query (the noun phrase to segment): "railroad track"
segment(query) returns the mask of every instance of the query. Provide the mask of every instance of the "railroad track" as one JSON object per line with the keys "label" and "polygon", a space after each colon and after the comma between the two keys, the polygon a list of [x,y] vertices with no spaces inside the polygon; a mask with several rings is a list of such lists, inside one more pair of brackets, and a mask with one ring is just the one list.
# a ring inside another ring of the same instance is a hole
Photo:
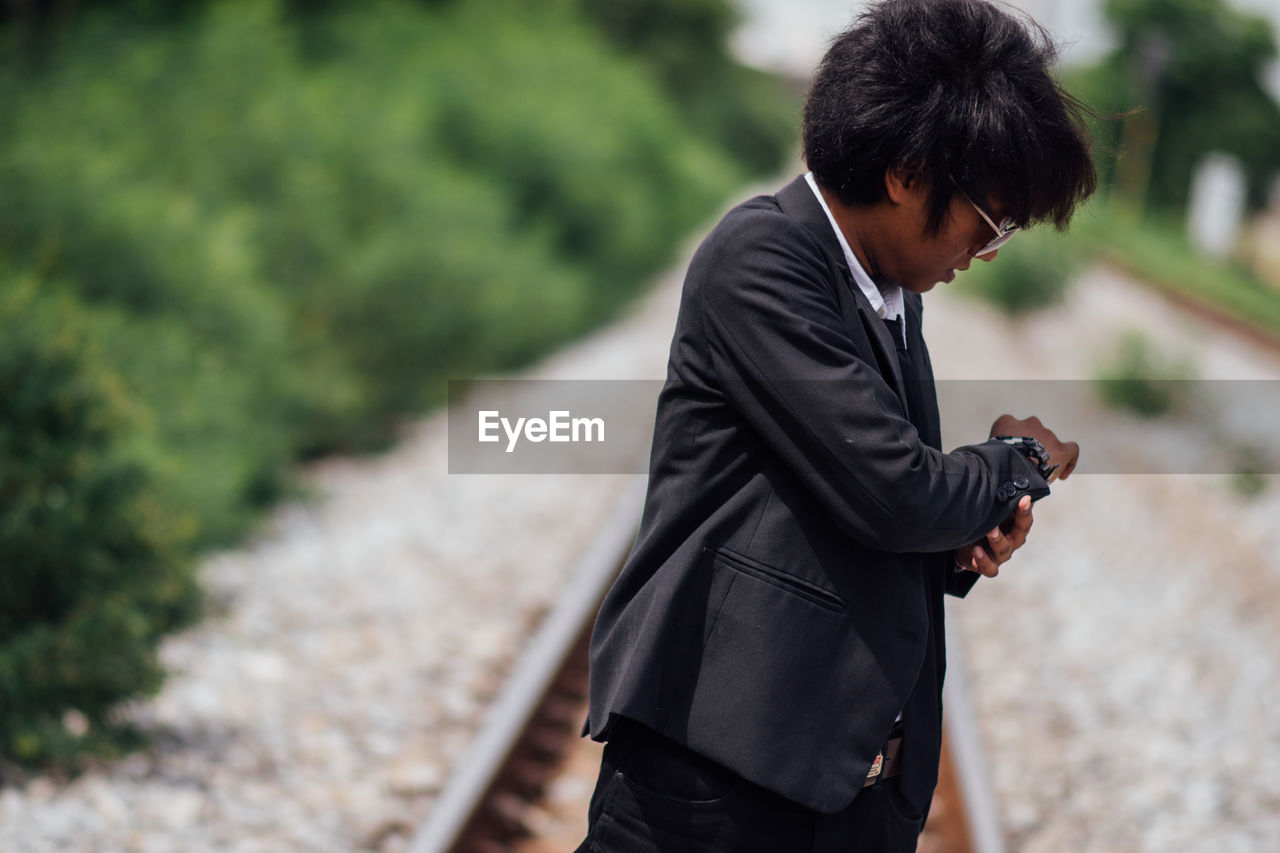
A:
{"label": "railroad track", "polygon": [[[551,782],[565,770],[565,757],[577,744],[586,709],[588,642],[597,607],[630,550],[643,501],[642,485],[627,491],[574,571],[562,599],[544,621],[490,711],[483,726],[435,806],[413,837],[409,853],[508,853],[529,847],[532,831],[529,818]],[[949,669],[944,695],[947,717],[939,785],[920,853],[1004,853],[1003,844],[965,684],[962,650],[949,638]],[[586,796],[577,807],[585,830]],[[579,788],[589,794],[593,771],[588,779],[580,780]],[[563,848],[566,853],[580,840],[580,835]],[[584,773],[581,758],[575,773]]]}

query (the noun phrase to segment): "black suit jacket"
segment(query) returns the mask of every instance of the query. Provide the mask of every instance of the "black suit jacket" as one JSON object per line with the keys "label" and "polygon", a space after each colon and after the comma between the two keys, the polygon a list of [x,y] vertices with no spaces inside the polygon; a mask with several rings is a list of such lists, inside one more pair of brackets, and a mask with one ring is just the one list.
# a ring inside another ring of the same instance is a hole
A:
{"label": "black suit jacket", "polygon": [[1018,451],[994,441],[941,453],[936,396],[921,329],[921,299],[906,293],[908,342],[920,371],[922,411],[907,419],[907,392],[893,340],[851,277],[831,226],[803,177],[775,195],[754,198],[729,212],[697,250],[686,277],[664,388],[659,398],[647,499],[635,548],[602,606],[591,641],[589,733],[602,740],[618,714],[637,720],[771,790],[819,811],[834,812],[851,802],[920,673],[928,644],[941,638],[941,607],[930,606],[930,590],[966,593],[978,575],[951,571],[950,550],[978,539],[1008,516],[1022,494],[1045,496],[1050,489]]}

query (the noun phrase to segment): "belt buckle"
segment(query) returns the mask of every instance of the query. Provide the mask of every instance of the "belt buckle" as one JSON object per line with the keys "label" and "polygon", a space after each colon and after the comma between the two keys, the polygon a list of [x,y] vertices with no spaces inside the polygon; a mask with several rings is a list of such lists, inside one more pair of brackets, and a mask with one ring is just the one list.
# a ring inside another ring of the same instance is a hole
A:
{"label": "belt buckle", "polygon": [[873,762],[867,774],[867,779],[870,780],[874,779],[880,775],[883,765],[883,753],[878,753]]}

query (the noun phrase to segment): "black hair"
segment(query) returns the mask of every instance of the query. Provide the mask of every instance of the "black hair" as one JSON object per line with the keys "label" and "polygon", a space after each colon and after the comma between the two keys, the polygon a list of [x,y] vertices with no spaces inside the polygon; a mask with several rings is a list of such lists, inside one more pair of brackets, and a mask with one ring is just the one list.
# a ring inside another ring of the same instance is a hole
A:
{"label": "black hair", "polygon": [[1025,23],[984,0],[883,0],[860,14],[850,29],[836,37],[816,73],[802,114],[803,157],[819,183],[850,205],[873,204],[886,197],[885,171],[897,167],[922,180],[929,189],[929,232],[938,233],[957,189],[988,210],[995,199],[1006,214],[1023,227],[1047,220],[1064,230],[1076,206],[1096,190],[1097,179],[1083,117],[1094,114],[1059,85],[1050,72],[1058,53],[1044,29],[1028,18]]}

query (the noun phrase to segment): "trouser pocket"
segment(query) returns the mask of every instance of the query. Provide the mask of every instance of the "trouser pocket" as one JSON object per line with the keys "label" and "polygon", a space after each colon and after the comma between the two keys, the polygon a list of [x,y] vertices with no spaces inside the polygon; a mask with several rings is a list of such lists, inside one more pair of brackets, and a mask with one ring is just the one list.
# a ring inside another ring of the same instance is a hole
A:
{"label": "trouser pocket", "polygon": [[672,802],[695,808],[717,805],[729,795],[741,778],[735,773],[667,738],[634,723],[620,722],[617,730],[611,737],[611,744],[615,744],[617,764],[628,784],[641,795]]}
{"label": "trouser pocket", "polygon": [[625,728],[612,734],[605,750],[601,776],[592,804],[590,833],[581,850],[614,853],[720,853],[773,853],[811,850],[814,813],[750,783],[729,770],[648,730],[627,733]]}

